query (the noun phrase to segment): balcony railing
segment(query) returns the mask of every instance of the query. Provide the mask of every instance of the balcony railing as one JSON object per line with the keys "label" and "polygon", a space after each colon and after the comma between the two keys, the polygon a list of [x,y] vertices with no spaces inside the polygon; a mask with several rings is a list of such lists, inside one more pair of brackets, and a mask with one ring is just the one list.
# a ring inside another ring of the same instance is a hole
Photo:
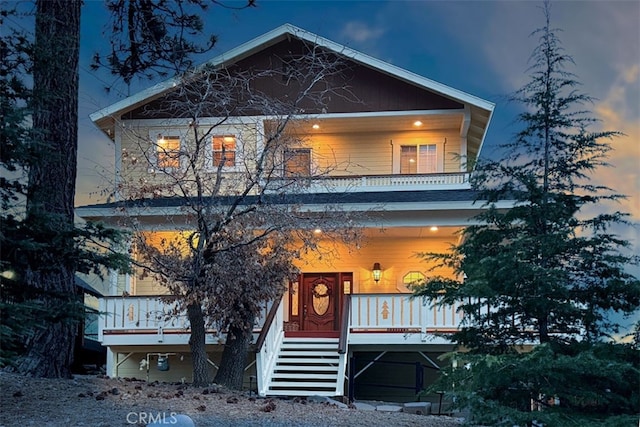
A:
{"label": "balcony railing", "polygon": [[[394,175],[334,176],[312,177],[305,181],[296,177],[296,184],[304,183],[304,190],[310,193],[333,192],[366,192],[389,191],[404,191],[450,189],[470,189],[469,178],[469,173],[447,173]],[[282,184],[285,185],[286,180],[282,178]]]}

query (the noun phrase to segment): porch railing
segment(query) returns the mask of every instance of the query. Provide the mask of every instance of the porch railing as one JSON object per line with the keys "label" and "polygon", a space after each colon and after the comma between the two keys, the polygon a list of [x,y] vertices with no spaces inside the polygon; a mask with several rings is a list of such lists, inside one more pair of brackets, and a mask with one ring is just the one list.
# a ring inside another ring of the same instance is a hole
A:
{"label": "porch railing", "polygon": [[276,302],[277,306],[273,306],[268,315],[265,322],[261,323],[266,327],[261,331],[256,344],[256,366],[258,393],[260,396],[264,396],[268,390],[271,373],[272,373],[276,362],[278,353],[284,337],[284,311],[283,306],[285,305]]}
{"label": "porch railing", "polygon": [[412,299],[410,294],[354,294],[351,298],[351,312],[350,325],[352,330],[385,330],[390,331],[399,330],[419,330],[423,332],[430,332],[456,330],[462,319],[462,313],[457,311],[457,306],[435,307],[419,298]]}
{"label": "porch railing", "polygon": [[[109,296],[100,298],[99,335],[98,339],[102,342],[105,331],[112,333],[140,332],[147,330],[151,333],[160,328],[164,331],[179,330],[185,331],[189,329],[190,325],[185,311],[178,311],[178,302],[175,298],[148,295],[150,296]],[[267,304],[256,321],[256,329],[260,329],[265,320],[271,304]]]}
{"label": "porch railing", "polygon": [[[433,307],[419,299],[412,299],[409,294],[352,294],[350,298],[350,310],[346,316],[349,320],[348,331],[365,330],[369,331],[402,332],[408,330],[419,330],[423,332],[451,331],[457,329],[462,317],[462,313],[457,312],[457,306]],[[100,303],[99,330],[99,338],[102,342],[105,331],[111,334],[134,332],[138,333],[147,331],[152,334],[160,328],[165,332],[173,330],[185,331],[189,329],[189,322],[185,312],[177,312],[177,301],[156,296],[111,296],[101,298]],[[268,334],[281,332],[284,318],[283,304],[280,304],[272,325],[265,337],[263,348],[274,342],[275,337]],[[259,332],[264,324],[272,304],[267,304],[255,323],[254,332]]]}

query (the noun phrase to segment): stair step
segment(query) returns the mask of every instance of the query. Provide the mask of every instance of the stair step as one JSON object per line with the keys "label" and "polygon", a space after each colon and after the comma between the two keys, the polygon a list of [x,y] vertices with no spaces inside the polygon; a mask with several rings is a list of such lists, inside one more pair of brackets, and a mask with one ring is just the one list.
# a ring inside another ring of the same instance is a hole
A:
{"label": "stair step", "polygon": [[281,382],[271,383],[269,390],[278,389],[282,390],[287,389],[303,389],[307,390],[312,389],[320,389],[331,390],[335,391],[336,385],[335,381],[333,382],[314,382],[310,381],[306,382],[298,382],[285,381]]}
{"label": "stair step", "polygon": [[326,349],[329,350],[337,351],[337,344],[333,343],[311,343],[304,345],[301,343],[283,343],[281,347],[283,350],[292,349],[309,349],[309,351]]}
{"label": "stair step", "polygon": [[340,358],[344,356],[338,353],[338,338],[319,337],[315,338],[297,337],[285,337],[278,352],[266,395],[275,396],[310,396],[314,395],[327,396],[335,396],[338,389]]}
{"label": "stair step", "polygon": [[298,337],[292,338],[294,337],[286,337],[283,339],[283,343],[300,343],[304,344],[311,343],[333,343],[337,344],[340,340],[337,338],[314,338]]}
{"label": "stair step", "polygon": [[318,365],[314,366],[304,365],[284,365],[278,364],[275,368],[275,372],[287,372],[294,371],[298,372],[319,371],[331,371],[336,372],[338,367],[333,365]]}
{"label": "stair step", "polygon": [[326,359],[304,358],[293,358],[295,357],[288,358],[284,358],[278,357],[276,361],[276,365],[280,365],[285,364],[289,365],[293,364],[316,365],[329,365],[336,364],[340,361],[337,359]]}
{"label": "stair step", "polygon": [[322,396],[333,397],[336,395],[335,390],[330,391],[318,390],[275,390],[269,389],[267,392],[267,396]]}
{"label": "stair step", "polygon": [[298,356],[306,356],[318,359],[322,357],[327,357],[338,358],[339,354],[335,351],[312,351],[288,350],[284,350],[280,352],[279,357]]}
{"label": "stair step", "polygon": [[304,372],[306,373],[293,372],[288,373],[276,373],[272,375],[272,379],[290,379],[297,380],[295,379],[312,380],[332,380],[335,382],[337,378],[337,373],[332,373],[327,374],[325,373],[321,374],[317,373],[312,373]]}

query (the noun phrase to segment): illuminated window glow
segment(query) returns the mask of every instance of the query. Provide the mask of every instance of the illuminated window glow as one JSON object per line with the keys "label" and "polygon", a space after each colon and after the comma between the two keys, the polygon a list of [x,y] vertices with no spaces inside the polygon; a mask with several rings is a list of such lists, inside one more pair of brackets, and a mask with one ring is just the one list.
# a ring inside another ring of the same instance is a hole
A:
{"label": "illuminated window glow", "polygon": [[412,271],[403,276],[403,283],[407,289],[411,290],[411,286],[412,286],[420,282],[425,279],[425,275],[422,273],[418,271]]}
{"label": "illuminated window glow", "polygon": [[433,173],[437,172],[437,159],[436,144],[429,144],[427,145],[404,145],[400,146],[400,173],[403,174],[429,173]]}
{"label": "illuminated window glow", "polygon": [[226,167],[232,167],[236,165],[236,161],[237,141],[235,136],[229,135],[218,135],[212,137],[213,161],[213,166],[216,167],[220,166],[221,164]]}
{"label": "illuminated window glow", "polygon": [[156,147],[157,165],[159,169],[180,168],[180,146],[181,144],[180,137],[176,136],[168,136],[158,135],[158,138],[156,142]]}

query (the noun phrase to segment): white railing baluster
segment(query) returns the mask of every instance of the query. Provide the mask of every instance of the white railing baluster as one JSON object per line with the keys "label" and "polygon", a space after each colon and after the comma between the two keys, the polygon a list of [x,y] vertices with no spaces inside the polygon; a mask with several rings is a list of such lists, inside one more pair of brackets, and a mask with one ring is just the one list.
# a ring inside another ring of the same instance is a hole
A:
{"label": "white railing baluster", "polygon": [[410,298],[409,294],[352,294],[351,328],[362,329],[385,329],[389,328],[400,329],[454,329],[458,327],[461,316],[457,311],[457,306],[436,307],[419,299]]}
{"label": "white railing baluster", "polygon": [[[448,173],[423,174],[401,175],[397,174],[389,175],[338,176],[325,176],[311,180],[305,191],[310,193],[319,192],[325,192],[329,190],[338,192],[342,191],[357,192],[386,191],[436,190],[439,189],[466,189],[470,188],[469,181],[469,174],[463,172],[455,173]],[[295,190],[300,190],[297,186]]]}

